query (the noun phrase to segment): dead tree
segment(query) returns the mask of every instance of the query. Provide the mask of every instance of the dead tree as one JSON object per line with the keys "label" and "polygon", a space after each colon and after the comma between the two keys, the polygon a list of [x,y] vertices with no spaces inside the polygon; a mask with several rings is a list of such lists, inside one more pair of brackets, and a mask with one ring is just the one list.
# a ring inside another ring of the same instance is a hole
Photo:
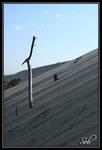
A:
{"label": "dead tree", "polygon": [[25,60],[22,64],[22,65],[26,62],[27,62],[28,68],[28,88],[29,102],[29,108],[31,109],[33,107],[33,103],[32,90],[32,70],[30,64],[30,62],[29,62],[32,55],[34,43],[35,39],[38,39],[34,36],[33,35],[32,46],[31,44],[31,49],[29,57],[25,59]]}

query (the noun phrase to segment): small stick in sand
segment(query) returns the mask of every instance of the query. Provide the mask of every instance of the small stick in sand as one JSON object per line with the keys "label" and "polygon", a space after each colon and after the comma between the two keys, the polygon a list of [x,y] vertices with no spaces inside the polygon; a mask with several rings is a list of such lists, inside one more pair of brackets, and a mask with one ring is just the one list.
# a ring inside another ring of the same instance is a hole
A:
{"label": "small stick in sand", "polygon": [[16,113],[16,117],[18,114],[17,109],[17,105],[15,109]]}

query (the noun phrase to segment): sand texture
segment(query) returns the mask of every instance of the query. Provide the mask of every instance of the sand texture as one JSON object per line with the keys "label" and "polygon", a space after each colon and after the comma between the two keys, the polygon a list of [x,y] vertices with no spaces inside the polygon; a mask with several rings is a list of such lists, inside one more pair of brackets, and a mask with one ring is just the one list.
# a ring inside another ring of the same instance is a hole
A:
{"label": "sand texture", "polygon": [[[99,72],[98,53],[98,48],[92,51],[71,61],[68,61],[59,65],[55,67],[52,65],[49,70],[48,67],[44,70],[42,69],[45,67],[40,67],[38,70],[39,73],[32,79],[34,108],[30,109],[29,110],[28,89],[28,82],[25,74],[23,74],[25,81],[18,85],[5,91],[4,92],[3,113],[4,111],[3,118],[3,146],[6,147],[98,147],[99,145],[99,77],[98,70]],[[85,137],[88,139],[91,135],[96,135],[97,137],[96,139],[91,141],[90,143],[80,144],[82,138]],[[60,80],[54,81],[53,76],[56,72]],[[17,108],[17,117],[16,114],[16,106]]]}

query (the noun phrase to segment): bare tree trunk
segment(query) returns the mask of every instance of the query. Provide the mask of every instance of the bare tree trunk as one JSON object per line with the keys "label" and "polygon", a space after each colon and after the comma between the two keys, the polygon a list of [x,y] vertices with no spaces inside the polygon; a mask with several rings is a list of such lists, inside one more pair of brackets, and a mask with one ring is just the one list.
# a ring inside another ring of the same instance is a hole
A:
{"label": "bare tree trunk", "polygon": [[32,90],[32,71],[29,61],[27,61],[28,67],[28,88],[29,102],[29,108],[31,109],[33,107],[33,103]]}
{"label": "bare tree trunk", "polygon": [[35,39],[37,39],[34,35],[33,38],[31,48],[30,54],[28,58],[26,58],[26,59],[22,64],[22,65],[26,62],[27,62],[28,68],[28,88],[29,102],[29,108],[31,109],[33,107],[33,103],[32,90],[32,70],[29,62],[32,55],[34,43]]}

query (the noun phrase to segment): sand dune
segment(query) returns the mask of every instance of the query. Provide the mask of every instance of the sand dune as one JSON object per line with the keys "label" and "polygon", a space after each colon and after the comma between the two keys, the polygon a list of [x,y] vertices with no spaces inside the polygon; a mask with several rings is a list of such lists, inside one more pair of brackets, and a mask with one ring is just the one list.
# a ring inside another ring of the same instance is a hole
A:
{"label": "sand dune", "polygon": [[[25,82],[28,78],[28,70],[24,70],[22,71],[17,73],[6,75],[4,75],[4,80],[8,81],[9,83],[12,79],[19,78],[21,79],[20,83],[21,83]],[[61,62],[63,63],[58,63],[50,65],[40,67],[32,69],[32,77],[35,77],[50,70],[53,68],[55,68],[65,63],[66,62]]]}
{"label": "sand dune", "polygon": [[[39,68],[39,74],[33,78],[33,93],[34,107],[31,109],[29,109],[28,98],[28,82],[26,81],[4,92],[4,112],[3,117],[4,121],[3,125],[5,130],[3,131],[4,135],[3,143],[4,147],[98,147],[99,145],[99,116],[98,118],[99,112],[99,93],[98,78],[99,80],[98,71],[98,49],[96,49],[86,54],[81,57],[79,56],[80,59],[75,59],[59,65],[55,67],[53,65],[43,71],[43,69]],[[59,79],[55,82],[53,81],[53,77],[54,73],[58,73]],[[89,143],[84,141],[84,144],[80,144],[83,137],[87,138],[86,140],[90,139]],[[18,114],[16,117],[15,111],[15,107],[19,108],[18,109]]]}

